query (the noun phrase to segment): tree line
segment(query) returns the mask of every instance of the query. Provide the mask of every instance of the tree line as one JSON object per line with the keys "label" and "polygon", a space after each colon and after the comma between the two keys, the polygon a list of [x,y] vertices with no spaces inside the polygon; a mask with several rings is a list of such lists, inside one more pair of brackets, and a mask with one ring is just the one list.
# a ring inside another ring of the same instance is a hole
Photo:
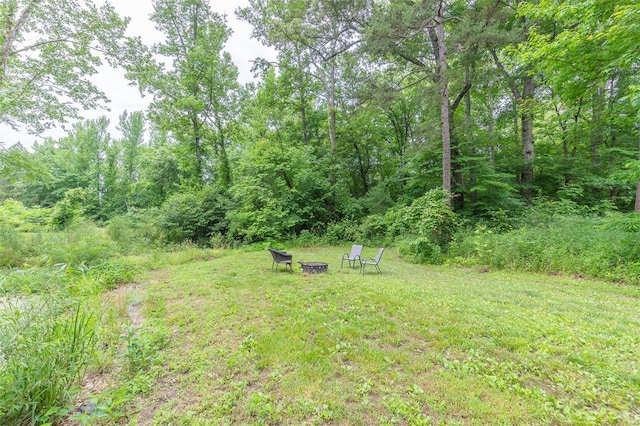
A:
{"label": "tree line", "polygon": [[[61,228],[78,214],[104,223],[122,216],[152,217],[162,224],[169,240],[254,242],[307,233],[325,233],[333,223],[356,223],[410,205],[436,188],[445,191],[444,201],[461,217],[493,223],[544,202],[555,202],[582,211],[640,211],[639,112],[640,5],[635,1],[503,0],[424,0],[415,2],[356,0],[250,0],[248,6],[235,10],[238,17],[252,25],[254,37],[277,51],[277,61],[256,58],[253,70],[258,80],[242,85],[228,51],[229,26],[204,0],[155,0],[151,20],[164,35],[163,42],[147,47],[139,38],[124,35],[129,21],[107,4],[97,8],[91,1],[0,1],[0,121],[11,126],[24,126],[36,134],[54,124],[72,122],[67,136],[34,145],[33,152],[5,149],[0,158],[0,199],[15,199],[29,206],[51,207]],[[152,100],[148,110],[122,113],[117,125],[123,137],[111,137],[107,118],[77,121],[79,109],[98,106],[106,99],[87,78],[103,60],[125,70],[127,78]]]}

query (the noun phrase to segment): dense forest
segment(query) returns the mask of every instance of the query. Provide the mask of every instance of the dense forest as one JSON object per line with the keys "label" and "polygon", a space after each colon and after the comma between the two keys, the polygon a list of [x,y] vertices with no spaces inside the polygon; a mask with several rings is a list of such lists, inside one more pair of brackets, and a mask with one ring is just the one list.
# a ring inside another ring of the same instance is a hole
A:
{"label": "dense forest", "polygon": [[[128,20],[110,6],[70,0],[37,3],[13,0],[2,2],[0,89],[0,120],[9,126],[25,128],[36,134],[55,124],[72,123],[67,136],[38,143],[29,151],[5,146],[0,158],[0,197],[6,209],[27,209],[49,228],[63,229],[79,220],[89,220],[152,243],[192,243],[215,246],[233,246],[311,236],[334,242],[359,240],[401,245],[403,239],[415,257],[437,262],[433,254],[465,255],[461,237],[451,253],[454,234],[464,227],[470,235],[540,225],[542,216],[608,217],[615,212],[623,230],[636,229],[633,211],[640,209],[639,114],[640,7],[636,1],[502,0],[348,1],[252,0],[235,14],[253,26],[253,37],[277,51],[277,62],[256,57],[253,70],[258,80],[242,86],[228,50],[229,26],[204,0],[156,0],[150,18],[165,37],[162,43],[146,46],[139,37],[126,37]],[[82,109],[103,106],[106,97],[88,79],[102,61],[125,70],[128,80],[152,100],[148,110],[122,113],[117,124],[121,139],[108,134],[109,119],[79,120]]]}

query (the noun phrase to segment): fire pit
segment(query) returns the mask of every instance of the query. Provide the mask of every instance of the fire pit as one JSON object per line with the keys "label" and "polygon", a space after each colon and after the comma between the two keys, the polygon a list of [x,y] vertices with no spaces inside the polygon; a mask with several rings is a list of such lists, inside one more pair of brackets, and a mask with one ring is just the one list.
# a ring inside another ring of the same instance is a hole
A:
{"label": "fire pit", "polygon": [[297,261],[302,267],[303,272],[311,274],[323,273],[327,272],[328,268],[328,264],[323,262],[309,262]]}

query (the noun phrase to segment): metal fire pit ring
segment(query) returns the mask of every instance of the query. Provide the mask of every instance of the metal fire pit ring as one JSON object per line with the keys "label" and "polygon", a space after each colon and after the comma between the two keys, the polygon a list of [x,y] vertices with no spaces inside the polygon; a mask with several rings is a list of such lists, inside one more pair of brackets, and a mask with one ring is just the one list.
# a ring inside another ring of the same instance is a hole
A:
{"label": "metal fire pit ring", "polygon": [[323,262],[309,262],[297,261],[302,267],[303,272],[311,274],[326,273],[328,270],[328,264]]}

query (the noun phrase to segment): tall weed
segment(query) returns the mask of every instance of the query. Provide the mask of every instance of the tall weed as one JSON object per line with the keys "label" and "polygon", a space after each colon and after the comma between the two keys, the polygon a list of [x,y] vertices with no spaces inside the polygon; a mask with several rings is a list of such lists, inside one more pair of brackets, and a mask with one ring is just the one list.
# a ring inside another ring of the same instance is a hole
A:
{"label": "tall weed", "polygon": [[0,419],[0,424],[39,424],[53,421],[58,417],[66,415],[69,411],[69,406],[78,390],[77,385],[91,361],[97,340],[95,331],[96,317],[90,312],[85,310],[79,305],[65,306],[66,301],[53,297],[38,299],[17,299],[0,307]]}
{"label": "tall weed", "polygon": [[589,276],[599,278],[636,283],[640,282],[640,258],[639,221],[634,218],[624,218],[624,215],[616,214],[605,217],[593,216],[556,216],[533,226],[527,226],[504,233],[497,233],[485,227],[478,226],[471,232],[467,231],[457,234],[450,252],[452,262],[457,263],[488,266],[504,269]]}
{"label": "tall weed", "polygon": [[137,212],[131,212],[124,215],[114,217],[110,219],[106,227],[107,233],[111,239],[117,243],[121,251],[125,253],[140,253],[153,246],[159,243],[164,239],[164,235],[161,229],[154,223],[154,218],[157,214],[157,210],[150,210],[143,213]]}
{"label": "tall weed", "polygon": [[86,222],[82,222],[69,228],[65,232],[53,233],[47,234],[43,240],[43,245],[41,253],[46,260],[48,264],[56,264],[61,263],[71,265],[78,265],[82,263],[91,264],[113,256],[119,253],[117,245],[114,241],[109,238],[105,231],[90,223]]}

